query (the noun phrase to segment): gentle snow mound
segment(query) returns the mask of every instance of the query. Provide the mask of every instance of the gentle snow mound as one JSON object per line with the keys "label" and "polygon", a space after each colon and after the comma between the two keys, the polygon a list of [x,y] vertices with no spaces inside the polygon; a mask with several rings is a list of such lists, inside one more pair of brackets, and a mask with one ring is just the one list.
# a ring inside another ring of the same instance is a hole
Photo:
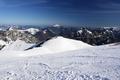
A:
{"label": "gentle snow mound", "polygon": [[28,51],[36,52],[39,53],[40,51],[41,54],[48,53],[57,53],[64,52],[68,51],[81,49],[85,48],[92,47],[92,46],[81,41],[69,39],[62,37],[58,37],[54,38],[50,40],[49,40],[43,44],[42,43],[41,47],[32,49]]}

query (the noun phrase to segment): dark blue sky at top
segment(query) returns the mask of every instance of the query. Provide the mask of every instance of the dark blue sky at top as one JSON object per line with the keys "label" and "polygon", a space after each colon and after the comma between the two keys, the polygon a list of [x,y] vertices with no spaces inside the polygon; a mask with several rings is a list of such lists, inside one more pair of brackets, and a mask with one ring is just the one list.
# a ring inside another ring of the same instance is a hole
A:
{"label": "dark blue sky at top", "polygon": [[0,0],[0,24],[31,24],[35,25],[44,24],[54,24],[71,25],[91,24],[119,24],[120,22],[120,0]]}

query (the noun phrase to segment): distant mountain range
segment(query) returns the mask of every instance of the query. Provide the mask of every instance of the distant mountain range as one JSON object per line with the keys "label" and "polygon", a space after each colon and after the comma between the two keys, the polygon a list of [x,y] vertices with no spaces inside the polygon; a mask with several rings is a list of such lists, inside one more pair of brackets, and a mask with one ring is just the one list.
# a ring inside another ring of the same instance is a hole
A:
{"label": "distant mountain range", "polygon": [[14,26],[8,26],[8,25],[5,27],[0,29],[0,41],[3,43],[0,43],[0,48],[3,48],[6,44],[10,44],[10,43],[15,41],[19,39],[24,41],[28,43],[39,44],[45,42],[45,41],[57,36],[61,36],[72,39],[79,40],[92,45],[100,45],[112,43],[120,42],[120,28],[118,27],[108,27],[96,28],[88,27],[90,28],[84,27],[67,27],[56,24],[55,25],[42,28],[34,27],[32,28],[28,26],[28,28],[21,28],[21,26],[17,26],[13,25]]}

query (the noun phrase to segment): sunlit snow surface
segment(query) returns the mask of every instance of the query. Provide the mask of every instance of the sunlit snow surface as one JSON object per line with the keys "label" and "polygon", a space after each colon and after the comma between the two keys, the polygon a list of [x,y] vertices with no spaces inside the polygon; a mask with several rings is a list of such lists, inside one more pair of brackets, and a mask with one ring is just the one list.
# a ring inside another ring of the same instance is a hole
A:
{"label": "sunlit snow surface", "polygon": [[[73,50],[62,52],[50,53],[49,55],[49,50],[53,50],[47,47],[48,51],[44,50],[41,49],[43,48],[39,48],[26,51],[1,51],[0,54],[0,80],[120,80],[120,45],[112,44],[113,45],[108,45],[96,47],[86,47],[75,50]],[[29,55],[30,56],[22,55],[25,54]],[[45,53],[44,51],[46,51],[46,55]],[[47,43],[44,44],[47,45]]]}

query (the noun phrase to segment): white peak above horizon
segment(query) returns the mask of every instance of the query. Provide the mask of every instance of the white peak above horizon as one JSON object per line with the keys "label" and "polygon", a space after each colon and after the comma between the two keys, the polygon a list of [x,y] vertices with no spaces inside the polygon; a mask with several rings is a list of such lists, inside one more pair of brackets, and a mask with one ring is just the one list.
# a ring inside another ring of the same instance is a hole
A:
{"label": "white peak above horizon", "polygon": [[62,25],[56,24],[54,24],[53,27],[60,27]]}

